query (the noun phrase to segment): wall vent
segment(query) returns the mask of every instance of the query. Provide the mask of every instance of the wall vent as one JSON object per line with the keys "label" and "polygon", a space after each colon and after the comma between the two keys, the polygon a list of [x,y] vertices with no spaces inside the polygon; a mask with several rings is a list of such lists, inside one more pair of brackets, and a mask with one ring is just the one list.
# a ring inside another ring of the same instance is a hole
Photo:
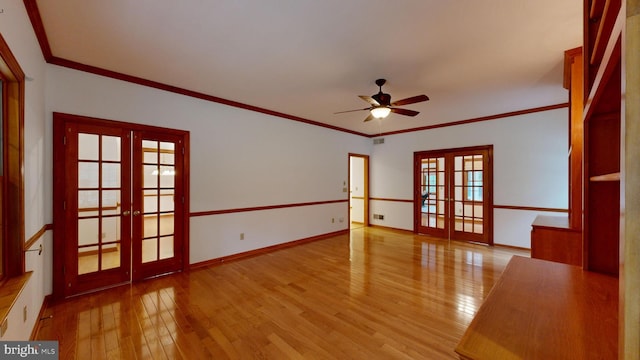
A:
{"label": "wall vent", "polygon": [[373,144],[376,145],[380,144],[384,144],[384,138],[375,138],[377,139],[373,139]]}
{"label": "wall vent", "polygon": [[380,214],[374,214],[373,217],[374,219],[383,220],[384,220],[384,215]]}

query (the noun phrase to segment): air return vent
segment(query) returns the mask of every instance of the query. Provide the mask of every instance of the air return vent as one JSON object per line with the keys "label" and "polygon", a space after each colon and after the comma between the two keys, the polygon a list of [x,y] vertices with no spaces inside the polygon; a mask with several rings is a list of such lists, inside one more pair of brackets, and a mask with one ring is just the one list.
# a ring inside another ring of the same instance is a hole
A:
{"label": "air return vent", "polygon": [[384,138],[375,138],[377,139],[373,139],[373,144],[376,145],[380,144],[384,144]]}

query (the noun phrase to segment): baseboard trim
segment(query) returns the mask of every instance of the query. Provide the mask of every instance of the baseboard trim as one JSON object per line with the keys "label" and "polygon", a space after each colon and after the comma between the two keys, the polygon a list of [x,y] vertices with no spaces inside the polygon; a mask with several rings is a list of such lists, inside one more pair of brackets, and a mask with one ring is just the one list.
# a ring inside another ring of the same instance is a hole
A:
{"label": "baseboard trim", "polygon": [[243,259],[256,256],[275,251],[323,239],[330,237],[349,233],[349,229],[345,229],[338,231],[319,235],[307,238],[301,239],[257,249],[239,253],[195,263],[189,265],[189,270],[210,266],[215,266],[224,263]]}
{"label": "baseboard trim", "polygon": [[35,323],[30,336],[30,341],[32,341],[36,340],[40,330],[42,321],[47,319],[50,317],[45,317],[44,315],[50,303],[51,303],[52,295],[46,295],[44,298],[42,305]]}

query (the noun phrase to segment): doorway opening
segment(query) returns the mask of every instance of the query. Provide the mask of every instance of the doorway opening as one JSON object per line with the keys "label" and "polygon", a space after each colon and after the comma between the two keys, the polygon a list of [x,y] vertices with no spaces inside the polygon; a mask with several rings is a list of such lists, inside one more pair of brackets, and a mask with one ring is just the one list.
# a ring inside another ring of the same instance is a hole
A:
{"label": "doorway opening", "polygon": [[414,231],[442,238],[482,243],[491,245],[493,241],[493,190],[492,160],[493,146],[483,146],[418,152],[414,153]]}
{"label": "doorway opening", "polygon": [[348,186],[349,192],[349,229],[355,229],[369,226],[369,155],[349,154],[349,182]]}
{"label": "doorway opening", "polygon": [[54,297],[62,298],[181,270],[188,265],[188,132],[176,130],[54,113],[54,255]]}

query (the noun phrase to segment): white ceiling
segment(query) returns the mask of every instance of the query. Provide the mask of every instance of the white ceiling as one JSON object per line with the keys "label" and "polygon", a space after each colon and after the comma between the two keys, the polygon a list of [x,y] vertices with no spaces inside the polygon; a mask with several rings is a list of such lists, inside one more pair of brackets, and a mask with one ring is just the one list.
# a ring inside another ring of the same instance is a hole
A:
{"label": "white ceiling", "polygon": [[[55,0],[38,0],[38,6],[53,56],[323,123],[367,134],[375,134],[457,121],[567,102],[568,94],[562,86],[563,51],[582,45],[582,0],[261,0]],[[432,100],[402,107],[421,112],[414,118],[393,114],[387,118],[364,123],[366,111],[335,115],[334,112],[368,107],[357,95],[371,95],[377,92],[376,78],[387,78],[384,90],[395,100],[425,93]]]}

